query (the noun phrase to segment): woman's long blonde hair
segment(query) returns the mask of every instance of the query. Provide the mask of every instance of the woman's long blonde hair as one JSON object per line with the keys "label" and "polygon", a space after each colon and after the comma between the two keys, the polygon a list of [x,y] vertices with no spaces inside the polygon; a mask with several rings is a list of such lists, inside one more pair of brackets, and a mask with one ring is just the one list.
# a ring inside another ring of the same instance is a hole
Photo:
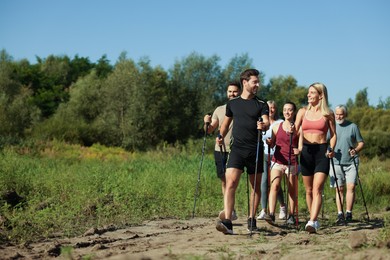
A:
{"label": "woman's long blonde hair", "polygon": [[[332,112],[329,107],[328,102],[328,95],[326,86],[324,84],[317,82],[315,82],[309,86],[309,88],[312,87],[318,92],[321,97],[322,94],[322,99],[320,99],[320,102],[319,106],[324,117],[327,117],[332,114]],[[310,103],[308,106],[308,110],[310,110],[312,106]]]}

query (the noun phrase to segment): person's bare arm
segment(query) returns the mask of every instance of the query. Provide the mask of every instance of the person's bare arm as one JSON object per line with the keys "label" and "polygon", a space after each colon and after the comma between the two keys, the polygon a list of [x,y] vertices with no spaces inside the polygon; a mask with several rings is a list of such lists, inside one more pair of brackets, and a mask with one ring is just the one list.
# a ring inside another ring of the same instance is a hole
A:
{"label": "person's bare arm", "polygon": [[207,130],[207,134],[209,134],[213,132],[214,130],[218,128],[219,123],[218,119],[212,119],[211,115],[210,114],[206,114],[204,117],[204,131],[206,131],[206,127],[208,126]]}
{"label": "person's bare arm", "polygon": [[224,144],[223,140],[227,133],[229,129],[229,127],[233,119],[232,117],[228,117],[226,115],[222,123],[220,130],[220,134],[221,135],[217,136],[216,141],[218,145],[222,145]]}

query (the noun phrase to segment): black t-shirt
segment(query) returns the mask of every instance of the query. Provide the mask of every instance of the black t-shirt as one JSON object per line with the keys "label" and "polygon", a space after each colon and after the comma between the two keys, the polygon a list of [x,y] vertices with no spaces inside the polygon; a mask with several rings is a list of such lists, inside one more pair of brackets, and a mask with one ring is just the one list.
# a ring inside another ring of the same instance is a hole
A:
{"label": "black t-shirt", "polygon": [[226,111],[226,117],[233,117],[234,122],[233,126],[232,135],[232,147],[236,147],[242,149],[256,150],[258,133],[257,126],[257,122],[262,115],[269,115],[269,108],[267,103],[256,96],[251,99],[244,99],[239,96],[239,97],[229,100],[227,104]]}

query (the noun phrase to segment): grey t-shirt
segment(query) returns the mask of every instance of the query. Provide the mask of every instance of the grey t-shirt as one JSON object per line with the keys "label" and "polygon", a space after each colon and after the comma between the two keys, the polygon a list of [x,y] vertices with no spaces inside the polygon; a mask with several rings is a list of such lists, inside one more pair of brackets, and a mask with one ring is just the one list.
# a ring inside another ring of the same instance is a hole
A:
{"label": "grey t-shirt", "polygon": [[[348,165],[353,164],[353,157],[351,157],[349,153],[349,149],[356,146],[358,142],[364,142],[359,129],[357,125],[347,120],[345,120],[341,125],[336,123],[336,127],[337,141],[334,151],[335,151],[335,163],[342,165]],[[358,155],[355,156],[356,163],[358,163]]]}

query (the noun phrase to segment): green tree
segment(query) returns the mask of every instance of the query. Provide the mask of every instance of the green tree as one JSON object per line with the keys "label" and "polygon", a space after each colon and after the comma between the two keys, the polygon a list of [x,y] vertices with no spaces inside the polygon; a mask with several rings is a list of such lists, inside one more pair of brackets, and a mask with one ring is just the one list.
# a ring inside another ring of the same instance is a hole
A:
{"label": "green tree", "polygon": [[[61,104],[54,115],[54,116],[47,120],[46,124],[48,124],[47,131],[56,138],[74,143],[79,143],[83,145],[89,146],[95,143],[100,143],[106,134],[97,125],[97,119],[104,109],[103,102],[104,98],[102,92],[103,81],[96,75],[96,71],[92,71],[89,75],[79,79],[76,83],[71,86],[69,102]],[[40,133],[44,133],[46,131],[41,130]]]}
{"label": "green tree", "polygon": [[350,98],[349,98],[346,103],[346,106],[349,112],[350,111],[353,109],[354,105],[354,103],[352,99]]}
{"label": "green tree", "polygon": [[390,97],[388,97],[383,101],[381,97],[377,106],[377,109],[386,109],[386,110],[390,109]]}
{"label": "green tree", "polygon": [[368,107],[369,105],[368,97],[367,88],[364,88],[364,89],[357,92],[355,99],[355,104],[354,102],[355,107],[360,107],[360,108],[364,107]]}
{"label": "green tree", "polygon": [[[226,66],[223,71],[223,75],[224,79],[226,82],[235,81],[239,81],[240,77],[240,74],[245,70],[250,68],[254,68],[253,63],[253,59],[251,59],[247,53],[245,53],[241,55],[236,55],[232,58],[231,58]],[[264,79],[264,75],[262,74],[260,78],[262,83]]]}
{"label": "green tree", "polygon": [[70,59],[66,56],[62,56],[64,57],[50,55],[45,59],[37,58],[40,74],[39,82],[37,86],[33,86],[34,94],[34,103],[41,109],[43,117],[47,118],[54,113],[61,102],[66,102],[68,99],[68,87],[70,86],[69,77],[71,67],[70,66]]}
{"label": "green tree", "polygon": [[283,117],[282,116],[282,107],[285,102],[290,101],[295,103],[298,109],[306,104],[307,98],[306,99],[307,92],[307,88],[298,85],[296,80],[293,76],[289,75],[290,76],[284,76],[272,77],[269,83],[264,87],[263,94],[267,100],[274,100],[278,104],[279,108],[279,116]]}
{"label": "green tree", "polygon": [[6,98],[11,98],[19,93],[22,86],[18,80],[16,79],[17,77],[15,73],[14,74],[14,70],[13,59],[4,49],[0,51],[0,90],[2,94],[6,96]]}
{"label": "green tree", "polygon": [[79,57],[78,55],[74,55],[76,56],[70,61],[70,70],[68,74],[68,78],[66,83],[65,81],[65,85],[68,86],[73,83],[77,81],[78,79],[87,75],[88,75],[95,65],[90,62],[90,61],[88,57]]}
{"label": "green tree", "polygon": [[[249,57],[247,53],[243,54],[234,56],[228,63],[222,72],[224,84],[221,85],[220,89],[218,89],[214,96],[216,101],[217,105],[221,105],[226,103],[226,88],[228,83],[235,81],[240,82],[240,74],[245,70],[250,68],[254,68],[253,64],[253,60]],[[264,80],[264,74],[260,71],[260,81],[263,82]]]}
{"label": "green tree", "polygon": [[133,122],[128,126],[128,135],[124,138],[122,146],[127,149],[132,150],[144,150],[155,146],[162,141],[166,135],[170,130],[166,122],[170,119],[169,111],[170,101],[167,91],[167,81],[168,75],[161,67],[153,68],[150,65],[150,59],[144,58],[138,62],[137,66],[139,74],[136,89],[131,96],[131,106],[129,109],[128,114],[129,122]]}
{"label": "green tree", "polygon": [[31,102],[32,91],[28,87],[24,86],[18,81],[18,77],[15,69],[17,66],[15,62],[13,62],[12,58],[4,49],[0,53],[0,136],[4,139],[12,139],[24,137],[26,129],[30,128],[39,116],[39,111]]}
{"label": "green tree", "polygon": [[113,70],[113,66],[111,66],[109,60],[108,60],[106,55],[103,55],[97,62],[97,63],[95,66],[96,72],[98,77],[102,78],[106,78],[112,71]]}
{"label": "green tree", "polygon": [[219,57],[215,56],[208,58],[193,52],[192,54],[182,60],[175,63],[173,69],[170,70],[170,84],[169,88],[171,92],[170,94],[176,98],[172,102],[171,110],[172,119],[174,123],[171,128],[171,133],[170,140],[174,139],[179,140],[186,140],[188,137],[197,135],[201,131],[203,123],[203,115],[212,112],[217,104],[215,94],[221,89],[226,88],[226,82],[224,82],[220,66],[218,65]]}
{"label": "green tree", "polygon": [[130,111],[139,112],[134,109],[134,103],[132,103],[132,96],[134,96],[138,90],[139,74],[136,64],[132,60],[124,58],[120,58],[114,68],[113,72],[106,79],[104,88],[102,89],[104,98],[104,108],[98,119],[100,128],[102,129],[105,134],[103,141],[104,144],[108,144],[116,146],[122,146],[123,140],[131,138],[132,127],[139,123],[132,120],[130,116]]}

